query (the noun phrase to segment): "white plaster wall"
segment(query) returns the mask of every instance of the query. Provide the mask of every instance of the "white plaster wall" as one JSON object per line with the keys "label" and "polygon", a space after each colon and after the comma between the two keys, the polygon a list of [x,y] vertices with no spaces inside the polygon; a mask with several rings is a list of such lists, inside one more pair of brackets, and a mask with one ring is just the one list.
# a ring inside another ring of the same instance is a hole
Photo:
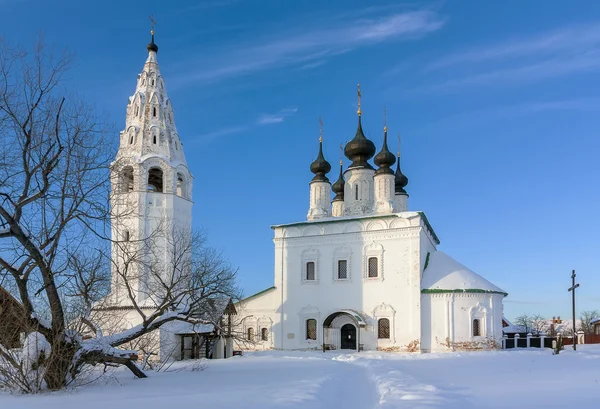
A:
{"label": "white plaster wall", "polygon": [[[366,349],[388,348],[393,349],[405,349],[420,338],[420,273],[422,269],[421,236],[429,234],[422,228],[421,217],[415,211],[383,217],[368,217],[337,221],[333,223],[307,223],[296,226],[275,227],[275,285],[277,289],[247,301],[242,316],[257,316],[269,310],[273,312],[273,325],[274,347],[280,349],[318,349],[322,347],[323,337],[322,329],[323,321],[331,314],[344,309],[352,309],[360,312],[368,325],[361,330],[360,338]],[[377,318],[390,318],[392,335],[389,340],[377,340]],[[379,257],[379,278],[367,278],[367,260],[369,256]],[[317,320],[318,340],[306,340],[306,321],[309,317]],[[348,280],[337,280],[337,259],[348,259]],[[315,282],[304,280],[303,269],[308,260],[316,263],[316,278]]]}
{"label": "white plaster wall", "polygon": [[395,175],[381,174],[374,177],[374,188],[375,212],[379,214],[393,213],[395,205],[394,203]]}
{"label": "white plaster wall", "polygon": [[[488,349],[501,344],[502,337],[503,295],[486,293],[439,293],[435,294],[422,294],[423,333],[422,346],[423,351],[444,351],[482,349]],[[472,332],[472,322],[475,318],[480,319],[481,336],[474,336]]]}
{"label": "white plaster wall", "polygon": [[[270,349],[274,348],[280,326],[280,316],[278,307],[281,301],[281,294],[280,287],[268,290],[257,296],[252,296],[247,299],[241,301],[235,305],[238,315],[234,317],[235,323],[235,349]],[[261,328],[267,328],[268,332],[268,341],[261,341]],[[255,338],[252,340],[247,340],[247,329],[251,327],[254,329]]]}

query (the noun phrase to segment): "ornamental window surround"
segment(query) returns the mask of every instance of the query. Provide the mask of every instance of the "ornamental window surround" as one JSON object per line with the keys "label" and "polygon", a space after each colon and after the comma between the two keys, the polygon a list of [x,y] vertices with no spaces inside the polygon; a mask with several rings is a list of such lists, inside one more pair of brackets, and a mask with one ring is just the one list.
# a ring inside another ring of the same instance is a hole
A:
{"label": "ornamental window surround", "polygon": [[319,279],[319,250],[312,248],[308,248],[302,252],[301,259],[301,264],[300,268],[301,274],[301,282],[307,284],[317,284]]}
{"label": "ornamental window surround", "polygon": [[470,332],[472,337],[486,337],[486,320],[487,312],[486,308],[478,303],[477,305],[471,308],[469,312],[470,326]]}
{"label": "ornamental window surround", "polygon": [[350,281],[352,277],[352,266],[351,259],[352,253],[349,247],[344,246],[335,250],[334,254],[333,267],[333,277],[332,277],[334,281]]}
{"label": "ornamental window surround", "polygon": [[262,328],[261,331],[261,340],[264,341],[268,341],[268,329],[266,328]]}
{"label": "ornamental window surround", "polygon": [[367,281],[383,281],[384,265],[383,266],[384,249],[382,245],[376,242],[373,242],[366,246],[363,251],[363,279]]}
{"label": "ornamental window surround", "polygon": [[253,327],[249,327],[248,329],[247,327],[247,340],[252,341],[254,338],[254,329]]}

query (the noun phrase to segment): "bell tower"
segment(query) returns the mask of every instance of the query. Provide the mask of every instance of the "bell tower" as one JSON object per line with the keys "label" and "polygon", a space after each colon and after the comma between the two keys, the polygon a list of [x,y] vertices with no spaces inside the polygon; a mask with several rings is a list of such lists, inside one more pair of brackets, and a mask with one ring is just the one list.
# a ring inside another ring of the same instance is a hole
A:
{"label": "bell tower", "polygon": [[[128,292],[132,292],[137,300],[150,303],[157,290],[153,283],[162,278],[176,277],[186,273],[177,253],[191,236],[192,202],[192,176],[187,166],[182,144],[175,125],[173,108],[166,92],[165,84],[157,62],[158,47],[154,40],[154,30],[151,30],[151,42],[146,46],[148,55],[142,71],[137,77],[136,91],[127,103],[125,128],[120,134],[120,146],[115,160],[111,165],[111,224],[113,264],[112,268],[111,299],[116,304],[127,303]],[[130,291],[124,288],[125,275],[130,286]]]}

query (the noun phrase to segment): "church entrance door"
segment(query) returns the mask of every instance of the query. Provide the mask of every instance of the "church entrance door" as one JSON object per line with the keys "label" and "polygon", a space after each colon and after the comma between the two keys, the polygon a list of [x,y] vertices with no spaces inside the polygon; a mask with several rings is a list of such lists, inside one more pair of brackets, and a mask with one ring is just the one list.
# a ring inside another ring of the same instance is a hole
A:
{"label": "church entrance door", "polygon": [[351,324],[346,324],[341,327],[341,349],[356,349],[356,327]]}

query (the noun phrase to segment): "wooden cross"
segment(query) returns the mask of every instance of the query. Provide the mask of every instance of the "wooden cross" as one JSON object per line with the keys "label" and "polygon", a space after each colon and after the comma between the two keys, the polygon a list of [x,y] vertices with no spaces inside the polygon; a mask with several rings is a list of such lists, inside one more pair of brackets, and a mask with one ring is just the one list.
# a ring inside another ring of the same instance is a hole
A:
{"label": "wooden cross", "polygon": [[571,292],[572,292],[572,299],[573,327],[573,349],[576,350],[577,337],[576,330],[576,323],[575,302],[575,291],[579,286],[579,284],[575,284],[575,276],[576,278],[575,270],[573,270],[571,275],[572,281],[572,286],[567,290]]}

